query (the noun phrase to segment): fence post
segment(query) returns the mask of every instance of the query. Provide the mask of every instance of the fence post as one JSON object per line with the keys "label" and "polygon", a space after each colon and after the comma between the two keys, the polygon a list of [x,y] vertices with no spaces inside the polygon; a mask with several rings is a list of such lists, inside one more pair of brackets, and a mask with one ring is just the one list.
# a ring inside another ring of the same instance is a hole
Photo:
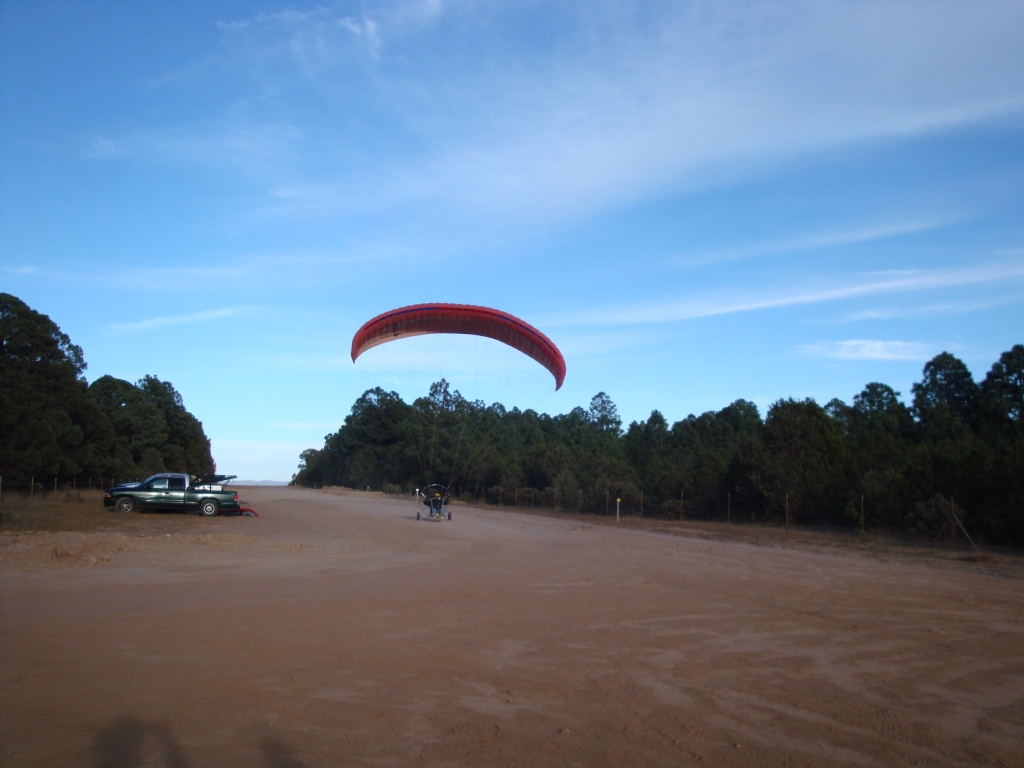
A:
{"label": "fence post", "polygon": [[30,500],[34,499],[34,477],[33,475],[30,479]]}
{"label": "fence post", "polygon": [[57,478],[55,475],[54,480],[54,494],[56,494],[57,490]]}
{"label": "fence post", "polygon": [[641,490],[640,495],[640,517],[642,520],[643,514],[643,493]]}
{"label": "fence post", "polygon": [[788,532],[790,519],[789,510],[789,497],[787,492],[785,499],[785,513],[786,517],[785,526]]}
{"label": "fence post", "polygon": [[954,499],[951,495],[950,502],[950,510],[949,523],[951,531],[951,543],[955,544],[955,528],[955,514]]}
{"label": "fence post", "polygon": [[606,490],[606,516],[608,516],[610,512],[610,490]]}
{"label": "fence post", "polygon": [[727,526],[731,526],[731,492],[727,492]]}
{"label": "fence post", "polygon": [[862,493],[861,498],[860,523],[860,527],[861,535],[863,536],[865,532],[864,515],[864,496]]}
{"label": "fence post", "polygon": [[685,520],[684,501],[684,491],[681,491],[680,507],[680,511],[679,520]]}

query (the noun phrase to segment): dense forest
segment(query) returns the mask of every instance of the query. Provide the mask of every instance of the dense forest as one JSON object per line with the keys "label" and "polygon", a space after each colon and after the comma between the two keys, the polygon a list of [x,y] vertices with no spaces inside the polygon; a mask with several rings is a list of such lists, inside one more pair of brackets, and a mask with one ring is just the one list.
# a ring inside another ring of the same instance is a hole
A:
{"label": "dense forest", "polygon": [[600,392],[588,406],[555,416],[466,400],[443,379],[410,405],[395,393],[376,388],[362,394],[337,432],[326,436],[323,448],[303,451],[293,484],[309,486],[334,485],[406,492],[431,482],[453,485],[461,497],[509,505],[556,506],[568,511],[603,513],[620,497],[624,513],[674,518],[784,521],[786,513],[795,524],[859,526],[862,513],[869,528],[933,536],[945,520],[952,500],[970,532],[991,543],[1024,544],[1024,344],[1003,353],[979,385],[961,360],[946,352],[926,363],[921,381],[912,385],[912,404],[903,404],[897,391],[882,383],[869,383],[850,405],[836,398],[823,406],[812,400],[783,399],[771,405],[763,419],[754,403],[740,399],[719,411],[689,417],[670,425],[659,410],[624,429],[612,399]]}
{"label": "dense forest", "polygon": [[144,477],[155,472],[169,470],[201,474],[215,469],[209,442],[199,421],[185,409],[180,395],[171,384],[148,374],[135,384],[106,375],[89,384],[83,375],[86,368],[83,352],[49,317],[35,311],[11,294],[0,293],[0,472],[6,488],[33,478],[85,479]]}

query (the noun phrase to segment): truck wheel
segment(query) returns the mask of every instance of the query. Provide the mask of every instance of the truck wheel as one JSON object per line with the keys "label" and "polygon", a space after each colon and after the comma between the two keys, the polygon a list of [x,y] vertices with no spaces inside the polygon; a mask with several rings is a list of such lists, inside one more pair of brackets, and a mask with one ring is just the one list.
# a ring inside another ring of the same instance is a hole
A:
{"label": "truck wheel", "polygon": [[115,507],[117,511],[128,513],[136,511],[137,507],[135,500],[130,497],[120,497],[117,501]]}
{"label": "truck wheel", "polygon": [[217,516],[219,512],[219,503],[213,499],[205,499],[200,503],[199,510],[200,515],[207,517]]}

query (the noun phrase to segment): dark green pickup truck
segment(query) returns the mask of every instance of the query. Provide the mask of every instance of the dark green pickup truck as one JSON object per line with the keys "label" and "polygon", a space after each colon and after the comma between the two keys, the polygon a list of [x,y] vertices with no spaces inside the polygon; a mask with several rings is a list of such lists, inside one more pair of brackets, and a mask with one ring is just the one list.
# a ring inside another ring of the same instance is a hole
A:
{"label": "dark green pickup truck", "polygon": [[104,496],[104,506],[114,506],[118,511],[127,512],[139,510],[190,511],[208,517],[216,516],[222,512],[234,512],[241,509],[237,493],[223,488],[223,482],[236,478],[235,476],[217,475],[202,476],[194,478],[187,474],[175,473],[161,473],[152,476],[141,482],[125,483],[106,490]]}

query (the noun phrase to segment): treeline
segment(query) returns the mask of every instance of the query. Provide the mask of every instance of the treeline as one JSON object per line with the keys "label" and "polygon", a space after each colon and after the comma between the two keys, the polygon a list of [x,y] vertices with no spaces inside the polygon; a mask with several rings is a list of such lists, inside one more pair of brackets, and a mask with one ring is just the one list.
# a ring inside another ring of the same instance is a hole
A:
{"label": "treeline", "polygon": [[6,485],[28,482],[30,478],[135,478],[166,470],[203,474],[215,469],[209,442],[199,421],[185,409],[181,396],[170,383],[148,375],[134,384],[106,375],[89,384],[83,375],[86,368],[83,352],[49,317],[35,311],[11,294],[0,293],[0,473]]}
{"label": "treeline", "polygon": [[507,504],[543,504],[571,511],[604,512],[609,499],[622,498],[624,511],[653,517],[783,521],[787,512],[794,524],[860,526],[862,510],[866,527],[933,535],[946,519],[952,499],[970,531],[990,542],[1024,544],[1024,345],[1017,345],[1000,357],[979,385],[963,362],[946,352],[925,364],[922,380],[912,386],[912,405],[903,404],[899,393],[883,383],[870,383],[848,404],[836,398],[823,406],[812,400],[783,399],[771,405],[763,419],[754,403],[741,399],[721,410],[687,418],[670,425],[659,411],[623,429],[615,404],[602,392],[588,406],[555,416],[468,401],[443,380],[431,386],[429,395],[407,405],[396,393],[374,388],[360,396],[338,432],[326,436],[323,448],[303,451],[294,485],[410,490],[434,482],[455,485],[462,496]]}

